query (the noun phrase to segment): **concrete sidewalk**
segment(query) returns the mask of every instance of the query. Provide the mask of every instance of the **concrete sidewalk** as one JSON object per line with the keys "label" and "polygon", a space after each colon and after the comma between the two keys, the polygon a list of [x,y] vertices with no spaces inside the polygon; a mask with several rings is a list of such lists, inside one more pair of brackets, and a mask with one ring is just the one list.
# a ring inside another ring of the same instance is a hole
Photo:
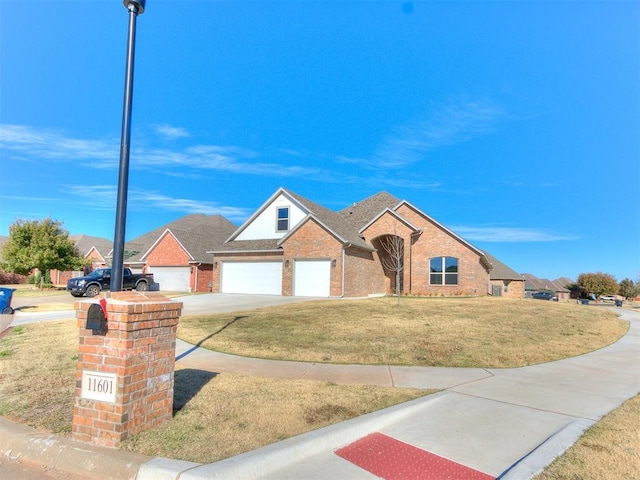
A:
{"label": "concrete sidewalk", "polygon": [[[338,479],[407,478],[406,472],[420,472],[426,478],[528,479],[541,470],[580,437],[585,429],[640,391],[640,313],[617,309],[617,313],[632,323],[628,334],[615,344],[595,352],[565,360],[518,369],[469,369],[332,365],[258,360],[211,352],[179,342],[176,354],[182,366],[210,371],[376,385],[442,389],[442,392],[279,442],[214,464],[204,465],[161,458],[150,459],[140,456],[125,458],[126,451],[101,450],[98,456],[111,457],[112,477],[102,477],[94,470],[86,470],[94,478],[135,478],[139,480],[186,479]],[[40,455],[42,461],[46,460],[46,443],[62,441],[43,435],[33,437],[34,432],[7,433],[6,421],[0,423],[0,450],[7,456],[7,444],[12,455]],[[72,463],[82,449],[79,444],[55,446],[57,464]]]}
{"label": "concrete sidewalk", "polygon": [[[384,449],[390,444],[401,449],[397,456],[407,463],[397,467],[429,468],[430,462],[461,478],[473,478],[470,472],[476,472],[479,478],[529,479],[575,442],[587,428],[640,391],[640,313],[616,310],[632,324],[628,334],[615,344],[595,352],[570,359],[529,367],[513,369],[451,369],[407,367],[323,365],[257,360],[210,352],[180,344],[177,352],[182,365],[205,370],[275,376],[283,378],[323,380],[344,383],[365,383],[378,385],[444,389],[443,392],[315,431],[213,464],[177,469],[167,460],[156,459],[142,466],[137,480],[162,478],[199,479],[316,479],[337,478],[362,479],[379,478],[367,460],[357,454],[350,460],[336,454],[339,450],[362,442],[377,455],[384,455]],[[381,446],[372,445],[370,437],[382,442]]]}

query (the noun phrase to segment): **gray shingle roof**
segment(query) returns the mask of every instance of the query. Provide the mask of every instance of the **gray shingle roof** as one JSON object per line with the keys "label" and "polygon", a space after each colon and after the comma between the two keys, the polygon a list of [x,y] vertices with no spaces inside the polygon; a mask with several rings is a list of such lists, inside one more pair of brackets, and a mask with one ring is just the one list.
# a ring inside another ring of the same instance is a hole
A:
{"label": "gray shingle roof", "polygon": [[493,267],[490,273],[490,280],[518,280],[523,281],[524,277],[506,265],[496,258],[486,252],[484,252]]}
{"label": "gray shingle roof", "polygon": [[270,251],[279,249],[278,243],[279,239],[264,239],[260,240],[236,240],[230,241],[218,246],[217,248],[208,249],[209,254],[237,251],[250,252],[259,252]]}
{"label": "gray shingle roof", "polygon": [[339,213],[328,209],[301,196],[290,191],[284,190],[302,204],[306,208],[323,224],[342,239],[354,246],[368,250],[372,250],[372,248],[361,236],[352,223],[347,220],[344,216]]}
{"label": "gray shingle roof", "polygon": [[400,203],[400,200],[386,192],[380,192],[352,205],[342,210],[338,213],[343,219],[354,227],[358,231],[384,210],[388,208],[392,209]]}
{"label": "gray shingle roof", "polygon": [[559,292],[567,292],[570,291],[558,282],[549,280],[550,279],[539,278],[532,274],[528,273],[521,274],[526,280],[525,285],[525,289],[532,291],[549,290]]}
{"label": "gray shingle roof", "polygon": [[130,263],[141,262],[145,260],[144,256],[148,254],[150,249],[168,229],[184,247],[195,262],[212,263],[212,257],[206,251],[218,249],[237,227],[221,215],[214,215],[195,214],[187,215],[125,243],[125,251],[126,261]]}
{"label": "gray shingle roof", "polygon": [[103,258],[105,258],[109,255],[113,248],[113,241],[102,237],[96,237],[80,234],[82,235],[71,235],[69,238],[73,240],[80,253],[85,257],[90,251],[94,247]]}

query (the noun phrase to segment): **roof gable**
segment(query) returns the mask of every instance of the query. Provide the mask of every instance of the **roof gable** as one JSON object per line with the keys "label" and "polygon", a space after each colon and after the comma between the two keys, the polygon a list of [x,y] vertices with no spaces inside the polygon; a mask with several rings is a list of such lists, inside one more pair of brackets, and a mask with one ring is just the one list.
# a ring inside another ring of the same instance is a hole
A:
{"label": "roof gable", "polygon": [[[227,242],[238,240],[242,241],[251,240],[256,240],[279,239],[283,237],[308,215],[311,212],[293,195],[281,187],[270,197],[264,202],[248,220],[244,223],[228,238]],[[277,224],[276,217],[276,209],[279,207],[289,207],[289,230],[279,232],[275,229]]]}
{"label": "roof gable", "polygon": [[402,200],[393,210],[398,210],[403,207],[409,208],[417,214],[458,241],[466,246],[471,250],[478,254],[490,271],[491,267],[491,263],[484,251],[481,250],[462,237],[457,234],[413,205],[405,200]]}
{"label": "roof gable", "polygon": [[69,237],[75,242],[76,247],[83,257],[87,257],[93,249],[98,253],[98,255],[104,259],[113,250],[113,244],[112,240],[100,237],[96,237],[85,235],[73,235]]}
{"label": "roof gable", "polygon": [[192,214],[180,218],[130,241],[125,244],[125,260],[129,263],[144,262],[147,256],[152,249],[168,231],[177,240],[194,262],[212,263],[211,255],[207,254],[207,250],[219,248],[225,240],[237,227],[221,215]]}
{"label": "roof gable", "polygon": [[[281,244],[283,240],[294,232],[306,221],[311,218],[345,244],[370,250],[371,246],[364,241],[356,229],[339,214],[284,188],[279,188],[227,241],[227,247],[234,246],[238,248],[253,248],[258,244],[266,244],[270,240],[277,238],[277,245]],[[275,205],[280,202],[284,205],[283,198],[298,210],[291,212],[291,221],[289,231],[274,234],[275,218]],[[221,250],[228,251],[228,247]]]}
{"label": "roof gable", "polygon": [[385,208],[369,222],[364,226],[360,229],[360,233],[365,232],[369,227],[377,222],[381,218],[385,215],[390,215],[394,217],[398,221],[406,226],[412,231],[412,235],[421,231],[421,229],[414,225],[408,220],[403,217],[396,211],[390,208]]}
{"label": "roof gable", "polygon": [[160,244],[169,236],[173,237],[176,243],[182,248],[192,262],[194,258],[188,250],[173,233],[170,229],[166,229],[160,236],[142,256],[142,258],[148,258],[149,256],[159,244]]}

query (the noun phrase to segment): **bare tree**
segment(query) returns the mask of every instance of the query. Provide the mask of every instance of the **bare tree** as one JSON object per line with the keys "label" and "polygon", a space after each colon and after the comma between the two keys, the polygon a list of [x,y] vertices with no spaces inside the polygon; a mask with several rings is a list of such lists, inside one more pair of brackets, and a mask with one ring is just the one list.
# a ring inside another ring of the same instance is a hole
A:
{"label": "bare tree", "polygon": [[380,240],[380,244],[387,255],[381,256],[381,261],[384,269],[395,274],[395,292],[397,296],[399,305],[400,299],[400,285],[401,275],[404,269],[404,242],[403,238],[396,235],[389,235]]}

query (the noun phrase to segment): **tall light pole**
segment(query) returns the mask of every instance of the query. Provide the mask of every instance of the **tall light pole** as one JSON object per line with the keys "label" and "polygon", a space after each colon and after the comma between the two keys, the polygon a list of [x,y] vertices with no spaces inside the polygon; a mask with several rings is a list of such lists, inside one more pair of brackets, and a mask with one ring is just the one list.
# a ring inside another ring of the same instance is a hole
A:
{"label": "tall light pole", "polygon": [[126,217],[128,186],[131,126],[132,97],[135,49],[135,35],[137,14],[143,14],[146,0],[124,0],[123,4],[129,13],[129,22],[125,78],[122,127],[120,153],[119,174],[116,213],[113,256],[110,286],[111,291],[121,291],[123,285],[124,263],[124,252]]}

